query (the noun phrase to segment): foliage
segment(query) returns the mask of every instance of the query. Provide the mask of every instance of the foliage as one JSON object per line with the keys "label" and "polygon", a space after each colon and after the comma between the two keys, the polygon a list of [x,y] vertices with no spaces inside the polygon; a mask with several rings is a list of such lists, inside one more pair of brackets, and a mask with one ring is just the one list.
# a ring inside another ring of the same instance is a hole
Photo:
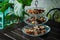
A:
{"label": "foliage", "polygon": [[[23,4],[23,8],[24,10],[25,6],[30,6],[32,1],[33,0],[17,0],[18,2]],[[26,15],[30,16],[25,12],[23,10],[22,15],[20,18],[21,18],[21,22],[24,18],[24,15]]]}
{"label": "foliage", "polygon": [[29,6],[31,4],[32,0],[17,0],[18,2],[24,4],[22,5]]}

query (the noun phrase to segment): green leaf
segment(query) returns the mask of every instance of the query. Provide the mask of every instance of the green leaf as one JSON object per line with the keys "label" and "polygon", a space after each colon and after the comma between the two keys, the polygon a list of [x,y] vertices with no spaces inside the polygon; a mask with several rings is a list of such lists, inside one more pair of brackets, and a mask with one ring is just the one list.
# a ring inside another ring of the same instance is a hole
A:
{"label": "green leaf", "polygon": [[26,0],[25,3],[25,5],[29,6],[30,5],[31,5],[32,0]]}
{"label": "green leaf", "polygon": [[4,7],[3,5],[2,8],[1,7],[0,12],[4,12],[10,5],[9,3],[5,3]]}
{"label": "green leaf", "polygon": [[27,6],[31,5],[32,0],[17,0],[18,2],[23,4],[23,5]]}
{"label": "green leaf", "polygon": [[13,13],[12,15],[8,15],[4,18],[7,20],[12,20],[18,18],[18,16],[14,15]]}
{"label": "green leaf", "polygon": [[18,2],[23,4],[23,0],[17,0]]}

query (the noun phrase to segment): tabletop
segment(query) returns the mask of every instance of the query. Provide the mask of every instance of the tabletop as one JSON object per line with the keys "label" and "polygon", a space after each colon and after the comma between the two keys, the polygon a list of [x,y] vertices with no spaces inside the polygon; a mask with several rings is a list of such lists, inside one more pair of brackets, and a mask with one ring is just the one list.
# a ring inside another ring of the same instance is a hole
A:
{"label": "tabletop", "polygon": [[[10,29],[10,28],[5,29],[7,30],[2,30],[4,31],[0,33],[1,38],[0,36],[0,38],[5,40],[9,40],[7,39],[14,40],[60,40],[60,23],[56,22],[52,20],[50,20],[46,23],[44,24],[50,26],[51,30],[49,33],[42,36],[36,37],[32,37],[25,34],[21,31],[22,28],[27,25],[26,23],[22,22],[17,24],[13,24],[14,28]],[[2,37],[2,35],[3,35],[3,36]],[[3,38],[3,37],[4,37],[5,38]]]}

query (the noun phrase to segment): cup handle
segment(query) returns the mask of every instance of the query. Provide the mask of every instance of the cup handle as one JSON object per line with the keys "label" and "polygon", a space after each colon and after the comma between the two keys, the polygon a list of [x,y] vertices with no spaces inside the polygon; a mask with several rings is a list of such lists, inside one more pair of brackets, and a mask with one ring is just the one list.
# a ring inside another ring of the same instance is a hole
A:
{"label": "cup handle", "polygon": [[[60,12],[60,8],[54,8],[50,10],[49,11],[49,12],[48,11],[46,15],[48,18],[48,16],[51,11],[55,10],[59,10]],[[55,12],[52,17],[54,21],[54,16]]]}

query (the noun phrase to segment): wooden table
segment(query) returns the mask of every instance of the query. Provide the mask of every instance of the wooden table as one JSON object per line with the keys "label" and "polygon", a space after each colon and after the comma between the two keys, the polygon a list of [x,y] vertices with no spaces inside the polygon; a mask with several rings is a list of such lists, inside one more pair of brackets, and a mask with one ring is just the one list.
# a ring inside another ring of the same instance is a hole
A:
{"label": "wooden table", "polygon": [[[12,30],[8,28],[8,29],[5,30],[1,33],[13,40],[59,40],[60,38],[60,23],[55,22],[55,21],[50,20],[45,24],[51,27],[51,31],[47,34],[43,36],[37,37],[31,37],[27,35],[26,35],[20,30],[26,25],[28,25],[26,23],[22,22],[23,23],[13,24],[14,28]],[[6,38],[6,40],[7,40],[7,39]]]}

